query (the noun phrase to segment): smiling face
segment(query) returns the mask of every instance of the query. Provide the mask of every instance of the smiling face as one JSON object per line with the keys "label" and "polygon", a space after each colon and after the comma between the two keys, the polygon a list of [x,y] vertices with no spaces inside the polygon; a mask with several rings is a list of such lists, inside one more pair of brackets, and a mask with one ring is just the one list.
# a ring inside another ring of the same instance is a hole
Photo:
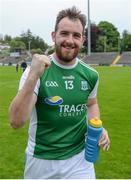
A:
{"label": "smiling face", "polygon": [[78,54],[81,47],[84,41],[83,34],[83,27],[80,21],[81,20],[73,20],[66,17],[59,22],[57,31],[56,32],[52,32],[52,38],[55,43],[55,53],[60,62],[69,63],[69,62],[73,62]]}

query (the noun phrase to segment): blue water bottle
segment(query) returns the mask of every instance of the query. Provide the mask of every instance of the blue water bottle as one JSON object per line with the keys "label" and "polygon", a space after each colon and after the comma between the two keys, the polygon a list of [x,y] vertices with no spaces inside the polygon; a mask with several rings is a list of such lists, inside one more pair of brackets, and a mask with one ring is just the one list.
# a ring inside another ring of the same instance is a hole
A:
{"label": "blue water bottle", "polygon": [[102,121],[100,119],[94,118],[95,119],[90,119],[87,127],[87,135],[85,145],[85,159],[90,162],[94,162],[92,163],[96,162],[97,158],[98,160],[99,154],[99,149],[100,149],[99,145],[98,145],[101,134],[103,129],[102,125]]}

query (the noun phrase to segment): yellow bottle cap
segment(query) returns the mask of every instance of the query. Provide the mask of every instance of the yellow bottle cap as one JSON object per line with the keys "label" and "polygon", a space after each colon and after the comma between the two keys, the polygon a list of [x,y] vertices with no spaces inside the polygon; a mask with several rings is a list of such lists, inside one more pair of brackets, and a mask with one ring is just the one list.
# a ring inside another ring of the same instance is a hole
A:
{"label": "yellow bottle cap", "polygon": [[97,118],[94,118],[89,120],[89,124],[94,127],[102,127],[102,121],[101,120]]}

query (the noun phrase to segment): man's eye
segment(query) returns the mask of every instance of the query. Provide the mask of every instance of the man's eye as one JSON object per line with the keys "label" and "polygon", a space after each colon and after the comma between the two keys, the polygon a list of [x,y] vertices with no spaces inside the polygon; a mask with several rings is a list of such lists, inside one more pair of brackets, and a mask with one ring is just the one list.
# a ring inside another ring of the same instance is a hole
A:
{"label": "man's eye", "polygon": [[74,37],[77,38],[81,38],[81,35],[79,34],[74,34]]}
{"label": "man's eye", "polygon": [[66,32],[61,32],[61,35],[68,35],[68,33]]}

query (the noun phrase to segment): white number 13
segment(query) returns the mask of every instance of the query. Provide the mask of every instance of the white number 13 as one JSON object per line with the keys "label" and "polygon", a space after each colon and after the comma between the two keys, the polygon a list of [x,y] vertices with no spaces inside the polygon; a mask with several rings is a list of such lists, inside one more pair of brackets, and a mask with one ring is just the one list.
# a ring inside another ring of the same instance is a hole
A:
{"label": "white number 13", "polygon": [[66,89],[69,89],[70,90],[74,88],[73,81],[65,81]]}

